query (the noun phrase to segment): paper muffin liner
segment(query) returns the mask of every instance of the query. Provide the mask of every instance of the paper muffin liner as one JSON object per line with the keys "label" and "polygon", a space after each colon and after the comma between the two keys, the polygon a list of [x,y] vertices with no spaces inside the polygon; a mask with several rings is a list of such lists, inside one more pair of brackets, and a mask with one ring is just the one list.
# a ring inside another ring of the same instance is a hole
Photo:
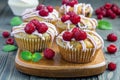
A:
{"label": "paper muffin liner", "polygon": [[52,43],[51,39],[49,38],[45,38],[47,39],[43,40],[40,38],[21,38],[15,37],[16,42],[18,46],[21,50],[28,50],[32,52],[38,51],[42,51],[46,48],[50,47]]}
{"label": "paper muffin liner", "polygon": [[94,48],[89,48],[85,51],[84,51],[81,49],[75,49],[62,47],[58,45],[59,51],[61,52],[59,52],[64,60],[69,61],[67,62],[78,63],[87,63],[93,61],[95,59],[97,52],[98,50],[99,52],[99,49],[95,51],[94,56],[93,54]]}
{"label": "paper muffin liner", "polygon": [[58,20],[45,19],[44,19],[40,17],[34,16],[35,17],[30,17],[23,20],[24,22],[28,22],[34,19],[36,19],[40,21],[43,21],[48,22],[54,24],[56,24],[54,23]]}

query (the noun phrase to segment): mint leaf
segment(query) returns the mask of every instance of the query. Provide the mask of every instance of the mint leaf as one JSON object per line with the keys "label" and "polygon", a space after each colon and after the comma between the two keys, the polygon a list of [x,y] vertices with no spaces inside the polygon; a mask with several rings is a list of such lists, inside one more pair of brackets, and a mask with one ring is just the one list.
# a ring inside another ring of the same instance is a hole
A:
{"label": "mint leaf", "polygon": [[98,29],[107,30],[111,30],[112,28],[112,24],[109,22],[105,20],[101,20],[99,21],[98,22],[98,26],[97,27]]}
{"label": "mint leaf", "polygon": [[32,58],[32,53],[28,51],[22,51],[20,55],[22,59],[26,61],[30,61]]}
{"label": "mint leaf", "polygon": [[17,17],[13,17],[10,22],[10,25],[13,26],[17,26],[23,23],[21,19],[22,18],[15,16]]}
{"label": "mint leaf", "polygon": [[5,45],[2,50],[6,52],[8,52],[13,51],[17,49],[17,47],[13,45]]}
{"label": "mint leaf", "polygon": [[41,58],[42,60],[42,55],[38,52],[34,53],[32,56],[32,61],[34,62],[38,62]]}

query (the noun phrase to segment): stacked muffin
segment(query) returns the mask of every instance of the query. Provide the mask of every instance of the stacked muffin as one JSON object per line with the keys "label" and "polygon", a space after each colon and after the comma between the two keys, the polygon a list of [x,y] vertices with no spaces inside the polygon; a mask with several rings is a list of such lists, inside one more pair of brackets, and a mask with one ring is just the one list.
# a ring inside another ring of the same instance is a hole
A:
{"label": "stacked muffin", "polygon": [[98,52],[98,51],[102,49],[104,44],[103,40],[95,31],[97,25],[97,21],[93,18],[88,18],[92,16],[92,14],[93,10],[90,4],[78,3],[78,1],[76,0],[62,0],[62,5],[57,12],[52,6],[38,5],[39,6],[35,9],[27,9],[23,14],[23,21],[27,21],[27,23],[24,23],[19,26],[14,27],[13,30],[12,34],[13,34],[18,45],[20,49],[24,50],[28,50],[33,52],[38,51],[43,51],[45,48],[50,47],[54,39],[55,39],[59,49],[59,53],[60,53],[63,59],[69,62],[80,63],[86,63],[94,60]]}

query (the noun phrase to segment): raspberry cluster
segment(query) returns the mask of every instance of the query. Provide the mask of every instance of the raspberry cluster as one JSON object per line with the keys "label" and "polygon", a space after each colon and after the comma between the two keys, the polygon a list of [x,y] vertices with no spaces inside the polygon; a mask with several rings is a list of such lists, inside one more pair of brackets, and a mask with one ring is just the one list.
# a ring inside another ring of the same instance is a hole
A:
{"label": "raspberry cluster", "polygon": [[78,4],[78,0],[62,0],[62,4],[65,5],[63,4],[68,5],[70,5],[68,6],[74,7],[75,4]]}
{"label": "raspberry cluster", "polygon": [[40,33],[42,33],[42,34],[46,32],[48,30],[48,26],[44,23],[40,23],[38,20],[34,19],[32,20],[28,23],[27,23],[25,28],[24,29],[26,33],[31,34],[36,30]]}
{"label": "raspberry cluster", "polygon": [[85,31],[81,30],[77,27],[73,28],[73,30],[71,32],[69,31],[64,32],[62,36],[65,41],[71,41],[72,37],[73,38],[77,41],[84,40],[87,38],[87,35]]}
{"label": "raspberry cluster", "polygon": [[71,11],[66,14],[62,16],[61,21],[63,22],[67,22],[65,21],[69,20],[74,24],[76,24],[81,21],[79,20],[81,19],[79,15],[78,15],[74,12]]}
{"label": "raspberry cluster", "polygon": [[46,6],[42,4],[41,4],[37,6],[36,10],[39,11],[39,15],[42,16],[48,16],[49,14],[49,13],[53,12],[53,6],[50,5]]}
{"label": "raspberry cluster", "polygon": [[108,17],[112,19],[114,19],[118,16],[120,16],[120,7],[116,4],[106,3],[106,4],[102,6],[95,10],[95,12],[97,16],[98,19],[102,19],[104,17]]}

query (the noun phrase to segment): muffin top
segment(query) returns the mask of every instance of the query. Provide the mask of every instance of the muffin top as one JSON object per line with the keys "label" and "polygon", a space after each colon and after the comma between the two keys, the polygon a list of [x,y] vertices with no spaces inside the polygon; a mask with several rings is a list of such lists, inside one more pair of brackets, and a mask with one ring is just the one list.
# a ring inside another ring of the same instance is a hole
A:
{"label": "muffin top", "polygon": [[89,48],[90,49],[91,48],[98,49],[103,47],[104,45],[104,41],[103,40],[96,32],[88,30],[80,30],[80,29],[76,27],[68,31],[63,31],[61,34],[60,33],[56,39],[57,44],[62,47],[72,49],[83,49],[81,50],[85,51]]}
{"label": "muffin top", "polygon": [[73,11],[77,14],[81,14],[85,16],[86,14],[87,16],[86,12],[89,12],[91,15],[93,13],[93,9],[91,5],[89,4],[82,3],[78,3],[78,0],[62,0],[62,6],[60,8],[60,12],[64,13],[65,14],[70,11]]}
{"label": "muffin top", "polygon": [[30,9],[26,9],[22,15],[23,20],[31,17],[37,16],[45,19],[56,20],[57,20],[58,16],[59,18],[59,14],[52,6],[48,5],[50,6],[46,6],[42,4],[39,5],[35,8]]}
{"label": "muffin top", "polygon": [[44,21],[40,22],[37,20],[34,19],[30,21],[31,22],[21,24],[21,25],[13,27],[11,35],[16,37],[25,38],[35,38],[39,37],[44,40],[45,40],[45,38],[51,37],[52,39],[52,41],[57,34],[58,34],[56,29],[54,25],[50,23],[46,22],[42,22]]}
{"label": "muffin top", "polygon": [[84,29],[95,30],[97,25],[98,25],[98,24],[97,20],[93,18],[89,18],[82,15],[77,15],[75,12],[71,11],[61,17],[56,23],[56,25],[62,24],[62,22],[64,26],[65,24],[68,26],[65,27],[61,26],[58,26],[64,29],[66,29],[66,28],[67,27],[67,29],[69,29],[71,28],[71,24],[72,25],[78,26],[80,29]]}

